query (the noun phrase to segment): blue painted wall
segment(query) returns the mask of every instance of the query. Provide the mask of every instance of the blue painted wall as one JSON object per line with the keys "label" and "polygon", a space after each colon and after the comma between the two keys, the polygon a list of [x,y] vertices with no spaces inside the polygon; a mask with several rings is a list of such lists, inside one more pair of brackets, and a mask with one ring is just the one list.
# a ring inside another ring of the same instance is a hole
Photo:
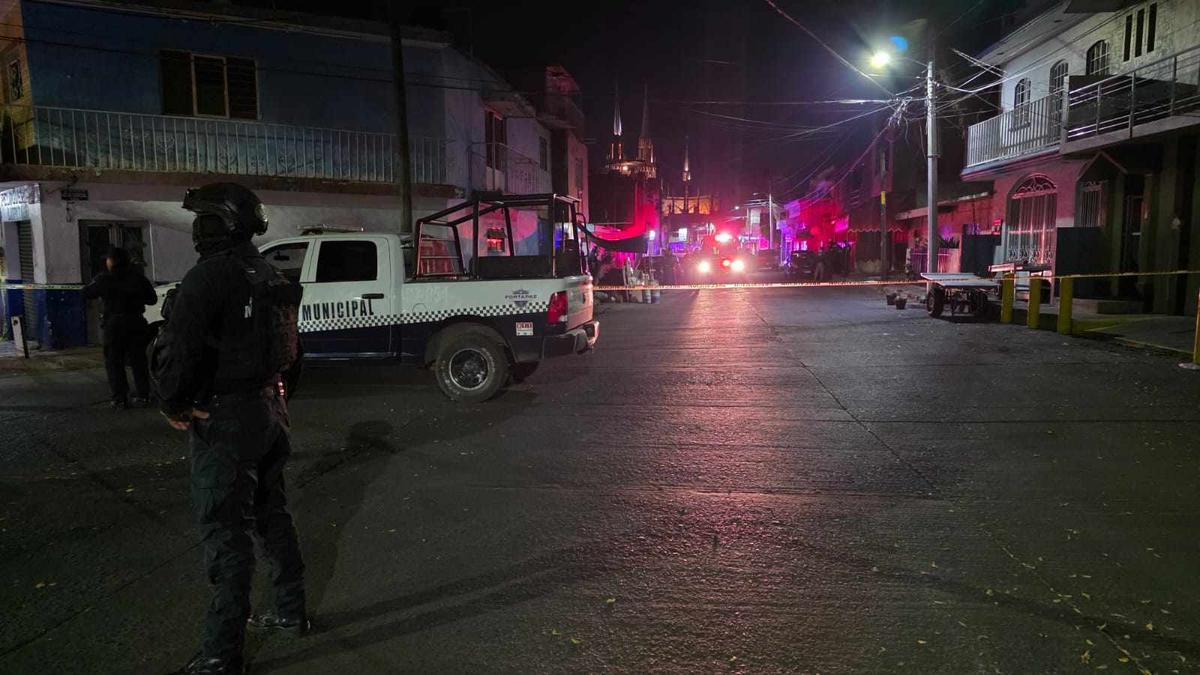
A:
{"label": "blue painted wall", "polygon": [[[386,41],[330,37],[219,22],[180,19],[60,5],[24,0],[22,6],[30,73],[30,85],[35,105],[156,114],[162,114],[159,49],[171,49],[255,59],[258,66],[260,120],[265,122],[393,133],[393,101],[390,47]],[[410,132],[416,135],[439,135],[439,121],[444,113],[435,88],[409,86]],[[410,80],[436,82],[442,64],[438,48],[405,46],[406,73]]]}

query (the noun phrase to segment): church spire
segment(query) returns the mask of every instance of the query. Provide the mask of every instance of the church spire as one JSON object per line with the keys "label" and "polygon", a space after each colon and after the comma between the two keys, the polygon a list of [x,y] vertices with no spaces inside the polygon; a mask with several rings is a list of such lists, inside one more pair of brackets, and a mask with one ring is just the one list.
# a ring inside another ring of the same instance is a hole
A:
{"label": "church spire", "polygon": [[613,135],[615,138],[619,138],[623,135],[622,123],[620,114],[619,91],[619,85],[614,84],[614,106],[613,129]]}
{"label": "church spire", "polygon": [[614,105],[613,128],[613,136],[610,147],[608,160],[611,162],[618,162],[625,161],[622,138],[623,130],[620,113],[619,90],[619,86],[615,81],[614,86]]}
{"label": "church spire", "polygon": [[689,183],[692,179],[690,170],[689,153],[689,141],[687,137],[685,137],[685,149],[683,163],[682,179],[684,183]]}
{"label": "church spire", "polygon": [[638,150],[638,159],[648,164],[655,164],[653,143],[649,135],[649,107],[648,84],[644,88],[642,123],[639,133]]}

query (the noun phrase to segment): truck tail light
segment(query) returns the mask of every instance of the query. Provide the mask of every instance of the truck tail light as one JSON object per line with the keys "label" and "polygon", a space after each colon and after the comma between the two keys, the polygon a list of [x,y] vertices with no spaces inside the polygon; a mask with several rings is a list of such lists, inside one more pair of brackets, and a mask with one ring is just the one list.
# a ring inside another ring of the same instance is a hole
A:
{"label": "truck tail light", "polygon": [[568,317],[568,296],[566,291],[560,291],[552,294],[550,298],[547,314],[547,323],[551,325],[567,322]]}

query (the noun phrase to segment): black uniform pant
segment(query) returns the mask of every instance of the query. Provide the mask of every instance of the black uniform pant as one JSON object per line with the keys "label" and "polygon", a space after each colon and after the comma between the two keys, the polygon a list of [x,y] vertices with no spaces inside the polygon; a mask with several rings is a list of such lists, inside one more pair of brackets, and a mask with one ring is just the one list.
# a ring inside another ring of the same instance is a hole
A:
{"label": "black uniform pant", "polygon": [[139,315],[113,315],[105,318],[102,328],[102,339],[106,373],[113,401],[125,401],[128,394],[128,384],[125,371],[127,365],[132,371],[136,397],[147,398],[150,390],[146,352],[149,331],[145,319]]}
{"label": "black uniform pant", "polygon": [[202,539],[204,561],[213,592],[204,626],[202,653],[208,657],[240,659],[250,610],[250,592],[255,563],[255,541],[271,566],[275,608],[284,617],[305,615],[304,568],[293,520],[286,507],[283,469],[290,453],[289,426],[286,404],[271,388],[255,392],[217,397],[208,404],[209,419],[195,421],[191,434],[192,467],[191,486],[193,504]]}

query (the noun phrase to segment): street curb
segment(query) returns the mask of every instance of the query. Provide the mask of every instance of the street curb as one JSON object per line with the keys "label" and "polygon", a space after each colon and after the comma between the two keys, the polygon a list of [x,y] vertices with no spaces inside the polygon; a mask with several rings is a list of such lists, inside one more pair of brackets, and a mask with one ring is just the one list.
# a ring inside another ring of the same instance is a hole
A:
{"label": "street curb", "polygon": [[1088,331],[1084,331],[1075,335],[1082,338],[1119,344],[1126,347],[1142,350],[1168,356],[1177,357],[1182,356],[1190,360],[1192,356],[1192,352],[1154,343],[1145,342],[1124,337]]}

